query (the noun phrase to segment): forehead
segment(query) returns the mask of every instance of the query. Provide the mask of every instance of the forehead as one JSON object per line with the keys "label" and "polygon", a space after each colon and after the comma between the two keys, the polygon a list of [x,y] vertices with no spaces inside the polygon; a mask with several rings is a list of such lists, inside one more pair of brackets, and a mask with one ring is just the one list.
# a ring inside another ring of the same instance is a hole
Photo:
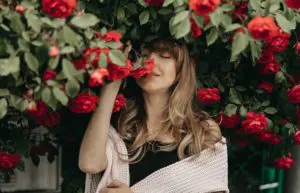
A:
{"label": "forehead", "polygon": [[157,52],[170,52],[177,60],[180,50],[180,46],[177,42],[170,40],[157,40],[157,41],[145,44],[142,47],[144,51]]}

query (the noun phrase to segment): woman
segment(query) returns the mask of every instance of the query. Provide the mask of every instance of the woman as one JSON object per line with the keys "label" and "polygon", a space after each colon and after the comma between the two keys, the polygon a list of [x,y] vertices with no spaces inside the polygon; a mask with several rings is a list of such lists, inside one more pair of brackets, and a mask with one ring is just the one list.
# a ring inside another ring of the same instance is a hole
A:
{"label": "woman", "polygon": [[192,102],[196,87],[195,67],[189,56],[188,50],[185,45],[169,39],[155,41],[144,46],[142,53],[143,60],[152,59],[155,65],[153,72],[135,81],[139,88],[135,91],[133,99],[121,113],[117,121],[111,124],[118,125],[113,129],[110,123],[114,101],[121,85],[121,79],[102,87],[100,94],[99,108],[95,111],[84,136],[80,149],[79,164],[80,169],[87,174],[86,187],[85,193],[92,193],[96,192],[107,193],[113,192],[118,193],[127,193],[132,192],[139,193],[146,192],[157,193],[162,192],[167,193],[172,192],[176,193],[185,192],[198,193],[215,192],[228,192],[227,181],[227,154],[226,145],[221,135],[218,125],[203,111],[194,109]]}

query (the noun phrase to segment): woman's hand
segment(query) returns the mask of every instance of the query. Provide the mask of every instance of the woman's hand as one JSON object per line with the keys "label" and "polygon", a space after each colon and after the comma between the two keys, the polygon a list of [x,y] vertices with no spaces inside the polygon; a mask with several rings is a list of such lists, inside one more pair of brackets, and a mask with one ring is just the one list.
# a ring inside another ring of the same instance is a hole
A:
{"label": "woman's hand", "polygon": [[117,180],[113,180],[107,187],[102,189],[100,192],[101,193],[133,193],[129,187],[129,186]]}

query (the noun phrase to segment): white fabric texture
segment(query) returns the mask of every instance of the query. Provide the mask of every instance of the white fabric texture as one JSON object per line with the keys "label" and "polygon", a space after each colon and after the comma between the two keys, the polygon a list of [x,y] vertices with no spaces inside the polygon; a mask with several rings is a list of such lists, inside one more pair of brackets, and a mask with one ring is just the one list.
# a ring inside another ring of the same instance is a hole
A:
{"label": "white fabric texture", "polygon": [[[215,144],[215,148],[207,149],[201,152],[200,156],[192,156],[179,161],[156,171],[129,188],[135,193],[209,193],[223,191],[229,193],[228,184],[228,164],[226,140],[223,137],[222,142]],[[113,127],[110,127],[106,151],[108,163],[106,170],[100,174],[86,174],[85,193],[99,193],[101,189],[107,186],[113,180],[118,180],[128,185],[130,184],[129,168],[129,164],[119,159],[117,151],[127,155],[127,150],[124,141],[119,136]]]}

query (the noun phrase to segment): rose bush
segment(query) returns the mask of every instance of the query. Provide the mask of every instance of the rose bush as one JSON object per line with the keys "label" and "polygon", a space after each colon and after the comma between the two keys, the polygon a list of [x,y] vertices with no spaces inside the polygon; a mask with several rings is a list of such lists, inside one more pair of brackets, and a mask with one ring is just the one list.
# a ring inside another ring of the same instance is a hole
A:
{"label": "rose bush", "polygon": [[[187,43],[190,49],[191,57],[196,61],[197,85],[198,89],[195,95],[195,103],[199,104],[219,122],[223,133],[231,144],[239,148],[253,147],[259,152],[266,154],[262,163],[288,169],[293,163],[293,157],[290,153],[290,147],[295,144],[299,144],[299,139],[300,65],[300,43],[298,39],[300,16],[299,12],[300,6],[297,0],[274,1],[258,0],[243,1],[225,0],[118,0],[104,1],[90,0],[27,0],[11,1],[1,0],[0,6],[0,119],[7,121],[11,110],[16,109],[35,124],[49,128],[49,132],[57,137],[56,144],[61,145],[74,140],[73,132],[69,132],[63,117],[63,111],[69,116],[83,116],[92,112],[98,105],[97,89],[108,82],[127,77],[138,78],[152,71],[155,64],[152,60],[145,61],[139,60],[140,52],[138,44],[169,35]],[[22,130],[22,135],[16,135],[15,131],[4,127],[6,132],[0,138],[0,153],[6,155],[30,156],[37,163],[36,155],[47,154],[52,161],[56,146],[47,142],[34,146],[30,139],[32,127]],[[0,165],[0,170],[7,174],[22,164],[21,160]],[[115,101],[114,113],[118,111],[126,105],[126,98],[120,94]]]}

